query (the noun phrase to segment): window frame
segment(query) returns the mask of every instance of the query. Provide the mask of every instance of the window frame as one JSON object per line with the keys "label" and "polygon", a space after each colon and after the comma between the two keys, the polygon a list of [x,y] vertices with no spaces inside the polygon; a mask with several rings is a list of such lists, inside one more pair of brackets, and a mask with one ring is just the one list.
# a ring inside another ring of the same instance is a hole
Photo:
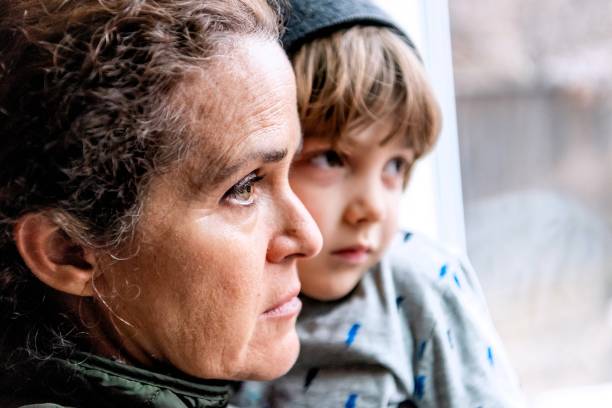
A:
{"label": "window frame", "polygon": [[417,164],[408,188],[400,204],[400,225],[404,228],[421,232],[444,243],[452,248],[465,253],[466,249],[465,223],[461,180],[460,157],[457,126],[450,29],[449,9],[447,0],[377,0],[378,4],[392,15],[400,27],[408,33],[416,45],[423,60],[431,85],[440,105],[443,119],[442,131],[435,149]]}

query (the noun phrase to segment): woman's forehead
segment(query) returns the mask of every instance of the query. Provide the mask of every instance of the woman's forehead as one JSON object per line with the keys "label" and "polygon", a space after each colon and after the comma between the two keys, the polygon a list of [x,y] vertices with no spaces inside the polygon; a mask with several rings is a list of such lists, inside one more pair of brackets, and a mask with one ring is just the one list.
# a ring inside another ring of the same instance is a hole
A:
{"label": "woman's forehead", "polygon": [[[246,150],[257,140],[263,141],[273,133],[299,134],[299,123],[296,110],[294,77],[289,63],[281,48],[272,41],[251,40],[252,44],[246,44],[233,50],[229,60],[223,59],[224,64],[214,64],[186,78],[174,98],[185,119],[189,139],[188,149],[185,153],[184,170],[189,174],[198,174],[200,180],[197,185],[213,184],[224,178],[234,165],[241,160],[241,156],[249,154]],[[226,67],[229,61],[235,64],[230,68]]]}
{"label": "woman's forehead", "polygon": [[189,115],[189,122],[200,130],[215,130],[217,134],[217,141],[222,141],[221,133],[231,128],[242,129],[246,127],[253,128],[264,127],[277,119],[274,115],[289,98],[295,105],[295,82],[289,62],[279,46],[275,42],[248,39],[246,44],[235,47],[227,57],[220,57],[208,67],[195,72],[184,80],[175,99],[182,105],[182,109]]}

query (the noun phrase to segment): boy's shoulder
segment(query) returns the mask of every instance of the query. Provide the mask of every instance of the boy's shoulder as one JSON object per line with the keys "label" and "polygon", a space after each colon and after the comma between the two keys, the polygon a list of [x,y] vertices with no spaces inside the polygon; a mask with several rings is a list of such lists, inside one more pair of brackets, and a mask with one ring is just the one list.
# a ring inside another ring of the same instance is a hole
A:
{"label": "boy's shoulder", "polygon": [[414,279],[438,286],[443,280],[439,279],[455,272],[459,269],[472,269],[468,261],[460,252],[451,248],[420,233],[405,231],[400,231],[393,240],[381,262],[382,266],[390,269],[399,282],[408,279]]}
{"label": "boy's shoulder", "polygon": [[404,230],[397,233],[390,245],[386,256],[391,258],[396,261],[402,261],[411,264],[410,261],[423,260],[421,261],[438,262],[452,260],[462,260],[463,256],[459,251],[453,249],[439,241],[437,241],[421,233]]}
{"label": "boy's shoulder", "polygon": [[460,252],[449,247],[422,234],[402,230],[395,238],[381,262],[381,268],[386,269],[391,275],[399,298],[409,298],[416,302],[428,300],[447,301],[458,296],[468,297],[484,306],[485,302],[477,277],[467,258]]}

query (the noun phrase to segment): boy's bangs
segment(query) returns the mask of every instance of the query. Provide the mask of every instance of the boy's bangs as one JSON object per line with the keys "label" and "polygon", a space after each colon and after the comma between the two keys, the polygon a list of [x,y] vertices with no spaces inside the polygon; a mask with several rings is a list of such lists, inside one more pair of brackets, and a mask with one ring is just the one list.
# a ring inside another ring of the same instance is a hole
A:
{"label": "boy's bangs", "polygon": [[295,56],[293,62],[296,73],[299,111],[305,136],[328,137],[335,142],[356,129],[364,128],[376,121],[389,119],[393,124],[391,131],[382,139],[383,143],[398,135],[405,137],[407,145],[414,148],[416,158],[428,151],[435,142],[440,126],[439,108],[427,83],[422,65],[415,53],[397,33],[387,27],[365,26],[356,26],[306,44]]}

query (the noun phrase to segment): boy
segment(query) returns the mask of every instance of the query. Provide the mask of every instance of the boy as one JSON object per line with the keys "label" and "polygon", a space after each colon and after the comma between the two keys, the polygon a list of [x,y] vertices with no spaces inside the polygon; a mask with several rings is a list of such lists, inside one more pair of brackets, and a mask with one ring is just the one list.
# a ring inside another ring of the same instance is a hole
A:
{"label": "boy", "polygon": [[[319,256],[298,262],[304,305],[297,324],[302,346],[298,362],[286,376],[267,386],[263,404],[275,407],[513,407],[522,406],[521,394],[504,357],[474,274],[465,262],[422,237],[406,233],[397,236],[398,203],[413,164],[434,145],[439,129],[440,114],[412,42],[375,6],[364,1],[294,0],[283,43],[293,62],[297,82],[299,111],[304,135],[303,150],[292,166],[290,178],[292,187],[314,217],[325,241]],[[242,395],[252,394],[254,385],[247,385]]]}

